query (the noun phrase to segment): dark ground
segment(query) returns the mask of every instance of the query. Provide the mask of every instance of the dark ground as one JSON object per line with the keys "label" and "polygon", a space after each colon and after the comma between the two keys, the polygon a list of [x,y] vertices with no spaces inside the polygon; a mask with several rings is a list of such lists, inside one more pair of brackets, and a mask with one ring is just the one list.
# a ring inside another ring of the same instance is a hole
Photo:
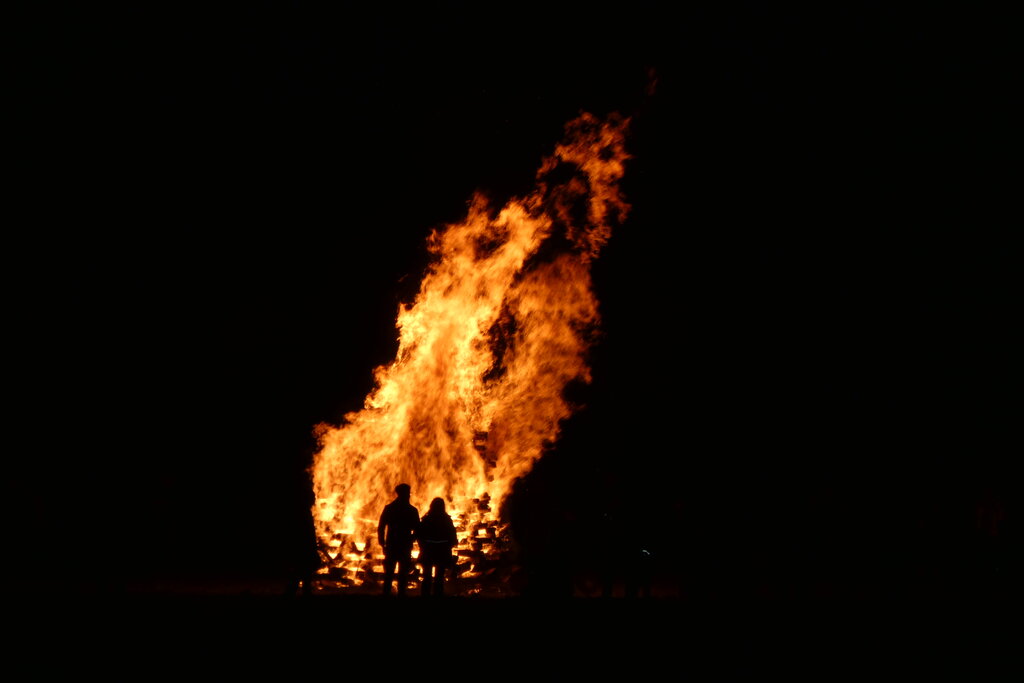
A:
{"label": "dark ground", "polygon": [[158,680],[188,677],[279,675],[294,680],[426,675],[459,678],[497,677],[502,680],[586,677],[601,680],[671,676],[686,680],[761,680],[778,674],[812,681],[884,676],[984,681],[1014,680],[1018,611],[1010,606],[926,601],[873,603],[773,601],[581,600],[548,601],[447,598],[440,601],[359,596],[286,599],[257,595],[184,596],[146,595],[108,599],[38,597],[25,612],[9,611],[7,650],[25,673],[44,678],[91,674]]}

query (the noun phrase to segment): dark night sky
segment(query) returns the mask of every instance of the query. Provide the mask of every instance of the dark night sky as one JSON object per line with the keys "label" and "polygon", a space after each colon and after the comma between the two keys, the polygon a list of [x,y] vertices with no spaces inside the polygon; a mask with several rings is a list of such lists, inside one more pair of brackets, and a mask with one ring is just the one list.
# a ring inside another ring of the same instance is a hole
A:
{"label": "dark night sky", "polygon": [[[360,406],[375,367],[394,358],[396,305],[416,293],[429,229],[461,219],[474,189],[500,200],[528,191],[537,164],[579,110],[634,116],[625,191],[634,211],[603,252],[594,274],[606,326],[594,354],[595,381],[577,396],[587,406],[522,487],[523,514],[581,519],[616,497],[671,516],[694,536],[800,549],[809,537],[826,546],[884,547],[909,529],[964,530],[986,486],[1008,501],[1006,465],[1018,446],[1011,427],[1011,278],[1017,259],[1004,241],[1011,224],[996,210],[1009,185],[1006,139],[1010,129],[1009,44],[998,17],[896,14],[867,2],[819,13],[740,5],[729,11],[673,10],[642,2],[600,16],[590,5],[516,6],[484,15],[471,3],[402,11],[330,10],[307,3],[241,3],[234,9],[188,11],[149,3],[132,14],[85,7],[26,21],[16,72],[14,199],[5,235],[8,359],[16,381],[17,476],[9,479],[28,565],[68,566],[94,554],[96,536],[140,566],[272,569],[296,499],[290,482],[313,452],[312,426]],[[658,81],[654,96],[644,95],[652,72]]]}

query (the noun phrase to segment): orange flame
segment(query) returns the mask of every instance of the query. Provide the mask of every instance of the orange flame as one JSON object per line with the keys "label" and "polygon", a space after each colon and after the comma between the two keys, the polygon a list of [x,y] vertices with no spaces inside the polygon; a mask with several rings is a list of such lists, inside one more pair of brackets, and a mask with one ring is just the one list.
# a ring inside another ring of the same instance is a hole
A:
{"label": "orange flame", "polygon": [[535,191],[494,211],[482,194],[474,195],[464,222],[433,231],[427,242],[433,259],[412,305],[401,305],[398,313],[399,349],[392,364],[375,369],[375,389],[367,396],[363,410],[346,414],[341,426],[317,425],[320,447],[312,467],[316,500],[313,511],[318,535],[332,566],[369,571],[378,515],[400,482],[412,485],[412,501],[422,512],[433,497],[443,497],[459,529],[460,545],[495,534],[500,509],[516,479],[524,475],[558,437],[561,423],[575,411],[562,394],[570,381],[591,381],[586,354],[599,323],[598,303],[592,292],[590,264],[629,209],[618,188],[626,160],[625,137],[629,119],[613,114],[603,121],[585,112],[567,124],[565,138],[538,168]]}

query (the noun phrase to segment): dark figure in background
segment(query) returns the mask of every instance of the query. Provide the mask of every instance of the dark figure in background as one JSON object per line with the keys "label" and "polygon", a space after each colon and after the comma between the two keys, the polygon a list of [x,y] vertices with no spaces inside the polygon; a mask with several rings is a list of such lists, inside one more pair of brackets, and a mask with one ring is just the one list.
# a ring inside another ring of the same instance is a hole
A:
{"label": "dark figure in background", "polygon": [[419,561],[423,570],[421,589],[423,596],[440,596],[444,594],[445,575],[453,563],[453,549],[458,541],[455,526],[450,515],[446,512],[444,500],[438,496],[432,500],[428,512],[421,518],[417,539],[420,550]]}
{"label": "dark figure in background", "polygon": [[390,595],[392,591],[392,582],[397,574],[397,595],[405,596],[408,578],[412,565],[412,548],[419,524],[418,510],[409,502],[411,490],[409,485],[403,483],[395,487],[396,498],[384,508],[379,521],[378,530],[378,540],[384,551],[384,573],[383,594]]}
{"label": "dark figure in background", "polygon": [[652,565],[654,561],[652,538],[654,534],[651,527],[661,523],[660,516],[652,513],[642,520],[635,512],[631,516],[627,510],[640,508],[639,504],[624,504],[620,501],[611,502],[602,513],[596,528],[602,547],[599,558],[602,586],[602,597],[610,598],[620,592],[625,598],[650,597]]}

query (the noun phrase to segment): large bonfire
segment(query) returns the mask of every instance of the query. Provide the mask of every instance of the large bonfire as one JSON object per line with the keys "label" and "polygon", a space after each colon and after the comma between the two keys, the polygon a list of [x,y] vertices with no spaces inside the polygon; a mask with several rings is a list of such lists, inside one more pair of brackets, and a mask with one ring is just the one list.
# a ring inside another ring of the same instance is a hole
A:
{"label": "large bonfire", "polygon": [[434,497],[443,497],[459,531],[457,576],[477,578],[495,568],[486,561],[501,552],[506,526],[500,511],[516,479],[526,474],[557,438],[563,421],[575,411],[563,394],[569,382],[590,382],[587,353],[599,324],[598,303],[592,291],[591,264],[629,209],[618,190],[626,159],[625,141],[628,119],[614,114],[603,120],[585,112],[567,124],[564,138],[538,168],[535,190],[496,209],[479,193],[471,199],[465,221],[431,232],[428,243],[432,259],[414,301],[398,310],[399,347],[395,361],[374,370],[375,386],[361,410],[346,414],[340,426],[318,425],[319,449],[312,467],[315,501],[313,513],[324,562],[321,572],[341,586],[363,585],[380,568],[375,526],[397,483],[411,484],[413,504],[423,512]]}

